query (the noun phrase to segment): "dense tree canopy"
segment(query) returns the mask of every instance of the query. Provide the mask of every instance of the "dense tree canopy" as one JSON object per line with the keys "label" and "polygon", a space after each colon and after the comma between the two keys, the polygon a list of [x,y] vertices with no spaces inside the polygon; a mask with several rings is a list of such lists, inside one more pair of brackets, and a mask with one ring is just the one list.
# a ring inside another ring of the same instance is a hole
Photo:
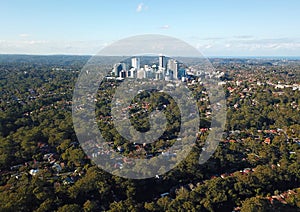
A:
{"label": "dense tree canopy", "polygon": [[[235,209],[242,211],[280,211],[284,210],[295,211],[299,210],[300,205],[300,112],[300,91],[292,88],[275,88],[278,83],[291,85],[299,83],[299,62],[293,61],[276,66],[264,62],[244,63],[239,60],[233,62],[213,60],[216,70],[225,72],[222,78],[227,97],[228,117],[223,139],[215,152],[206,164],[199,165],[198,160],[209,131],[211,118],[208,97],[204,86],[196,81],[187,83],[198,103],[201,120],[196,144],[189,156],[174,169],[161,176],[144,180],[128,180],[106,173],[95,165],[80,147],[73,128],[71,109],[73,88],[81,68],[89,57],[0,56],[0,193],[0,211],[231,211]],[[132,102],[132,106],[128,109],[132,125],[141,132],[149,130],[149,114],[155,110],[161,111],[166,115],[168,123],[165,133],[155,143],[144,145],[131,144],[117,132],[113,125],[110,108],[112,96],[120,82],[116,81],[104,81],[99,88],[95,112],[99,129],[114,150],[122,149],[122,154],[129,158],[147,158],[156,156],[167,150],[176,141],[181,122],[179,108],[171,97],[161,92],[141,92]],[[123,161],[115,167],[126,165]]]}

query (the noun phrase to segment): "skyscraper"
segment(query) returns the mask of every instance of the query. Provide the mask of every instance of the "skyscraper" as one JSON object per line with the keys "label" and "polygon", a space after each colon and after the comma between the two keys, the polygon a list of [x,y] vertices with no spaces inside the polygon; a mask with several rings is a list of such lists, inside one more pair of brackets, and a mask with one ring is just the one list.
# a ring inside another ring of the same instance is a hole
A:
{"label": "skyscraper", "polygon": [[125,71],[126,69],[126,64],[124,63],[118,63],[114,65],[113,70],[114,75],[118,77],[119,76],[121,71]]}
{"label": "skyscraper", "polygon": [[140,68],[142,69],[137,70],[137,77],[138,79],[142,79],[146,78],[146,72],[144,68]]}
{"label": "skyscraper", "polygon": [[130,78],[137,78],[137,69],[135,68],[131,68],[128,72],[127,76]]}
{"label": "skyscraper", "polygon": [[131,59],[132,67],[138,70],[140,69],[140,58],[137,58],[135,57]]}
{"label": "skyscraper", "polygon": [[161,55],[159,57],[159,67],[162,68],[166,68],[167,62],[165,56]]}
{"label": "skyscraper", "polygon": [[127,74],[125,73],[127,72],[123,70],[119,73],[119,77],[122,78],[126,78],[128,76],[126,76]]}
{"label": "skyscraper", "polygon": [[168,70],[170,70],[173,74],[173,78],[176,80],[178,80],[178,76],[179,66],[178,61],[177,61],[174,59],[170,59],[168,62]]}

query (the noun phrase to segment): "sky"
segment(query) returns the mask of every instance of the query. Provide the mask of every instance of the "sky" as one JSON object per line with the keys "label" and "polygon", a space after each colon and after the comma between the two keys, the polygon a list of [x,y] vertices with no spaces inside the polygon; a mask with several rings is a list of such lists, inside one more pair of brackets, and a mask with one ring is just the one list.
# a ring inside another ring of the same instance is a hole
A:
{"label": "sky", "polygon": [[171,36],[182,40],[195,47],[206,56],[300,56],[300,0],[294,0],[180,0],[111,0],[107,1],[97,0],[2,0],[0,6],[0,54],[95,54],[105,47],[121,39],[133,36],[147,34],[157,34]]}

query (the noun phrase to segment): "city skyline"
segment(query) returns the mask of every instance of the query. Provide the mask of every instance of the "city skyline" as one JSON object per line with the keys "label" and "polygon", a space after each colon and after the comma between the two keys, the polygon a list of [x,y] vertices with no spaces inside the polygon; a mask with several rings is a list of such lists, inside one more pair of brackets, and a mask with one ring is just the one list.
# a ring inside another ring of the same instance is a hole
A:
{"label": "city skyline", "polygon": [[116,0],[108,2],[92,1],[86,2],[56,1],[58,0],[40,2],[32,0],[25,1],[15,0],[1,3],[1,25],[6,26],[1,29],[0,44],[0,54],[57,54],[94,55],[106,46],[126,37],[144,34],[161,34],[175,37],[184,41],[195,47],[206,56],[300,56],[300,30],[298,21],[300,4],[297,0],[282,1],[276,0],[271,2],[254,0],[241,2],[236,0],[224,1],[191,1],[177,2],[152,0],[123,2]]}
{"label": "city skyline", "polygon": [[143,66],[141,66],[141,57],[135,56],[130,59],[131,63],[122,62],[114,64],[111,74],[115,77],[121,79],[127,78],[144,79],[166,80],[167,81],[185,81],[186,73],[190,69],[186,68],[181,68],[182,74],[179,73],[180,69],[180,65],[184,65],[175,59],[167,57],[163,55],[158,56],[158,63],[152,62],[152,64],[147,64],[147,63]]}

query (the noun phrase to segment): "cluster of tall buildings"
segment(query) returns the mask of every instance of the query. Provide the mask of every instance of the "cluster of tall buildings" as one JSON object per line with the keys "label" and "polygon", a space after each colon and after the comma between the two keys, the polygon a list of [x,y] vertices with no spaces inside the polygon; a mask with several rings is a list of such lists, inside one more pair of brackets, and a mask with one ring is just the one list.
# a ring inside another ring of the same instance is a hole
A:
{"label": "cluster of tall buildings", "polygon": [[175,80],[185,80],[185,76],[186,74],[184,69],[180,69],[180,68],[182,64],[177,61],[178,60],[167,58],[160,54],[158,64],[149,65],[145,65],[141,68],[141,62],[139,57],[135,57],[131,58],[131,65],[129,65],[125,63],[119,63],[114,65],[113,71],[112,71],[115,77],[124,78],[150,79],[163,80],[168,80],[166,81]]}

